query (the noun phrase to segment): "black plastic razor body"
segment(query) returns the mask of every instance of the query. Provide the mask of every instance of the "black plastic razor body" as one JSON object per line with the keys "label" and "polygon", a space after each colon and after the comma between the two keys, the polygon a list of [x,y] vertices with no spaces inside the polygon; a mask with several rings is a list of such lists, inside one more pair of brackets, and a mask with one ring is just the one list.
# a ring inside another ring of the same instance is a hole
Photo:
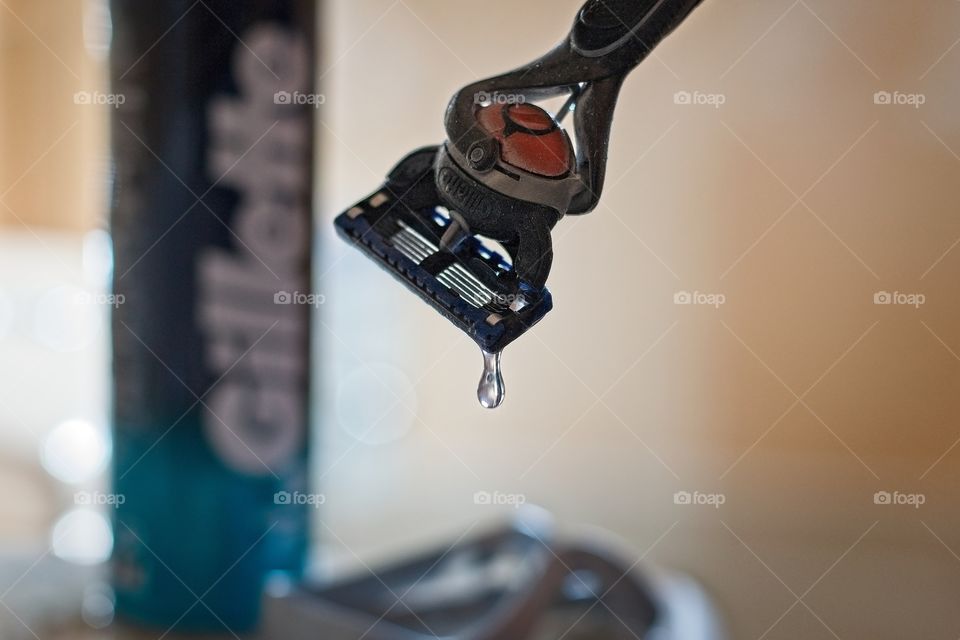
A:
{"label": "black plastic razor body", "polygon": [[[597,206],[603,186],[610,130],[616,101],[624,79],[702,0],[590,0],[581,10],[567,39],[543,57],[515,71],[464,87],[452,98],[444,118],[448,140],[442,146],[420,149],[402,160],[379,191],[336,218],[339,233],[353,242],[471,337],[484,351],[487,365],[479,393],[485,406],[497,406],[503,395],[499,369],[499,352],[540,320],[553,306],[546,284],[553,261],[551,231],[565,214],[587,214]],[[567,94],[567,101],[555,116],[534,102]],[[575,144],[560,124],[568,113],[573,113]],[[497,395],[487,388],[489,402],[484,401],[484,380],[500,389]],[[491,240],[503,248],[503,256]]]}

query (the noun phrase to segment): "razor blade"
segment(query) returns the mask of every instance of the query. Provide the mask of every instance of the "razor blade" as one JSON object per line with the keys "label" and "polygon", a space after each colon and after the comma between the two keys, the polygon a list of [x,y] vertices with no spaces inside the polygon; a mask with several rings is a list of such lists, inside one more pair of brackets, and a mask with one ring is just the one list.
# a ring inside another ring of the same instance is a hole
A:
{"label": "razor blade", "polygon": [[413,152],[397,165],[381,188],[337,217],[334,223],[338,232],[477,343],[485,353],[498,353],[540,321],[552,308],[552,298],[546,287],[537,287],[521,278],[506,255],[482,237],[471,235],[459,225],[456,214],[447,208],[437,190],[434,169],[440,147],[430,147]]}

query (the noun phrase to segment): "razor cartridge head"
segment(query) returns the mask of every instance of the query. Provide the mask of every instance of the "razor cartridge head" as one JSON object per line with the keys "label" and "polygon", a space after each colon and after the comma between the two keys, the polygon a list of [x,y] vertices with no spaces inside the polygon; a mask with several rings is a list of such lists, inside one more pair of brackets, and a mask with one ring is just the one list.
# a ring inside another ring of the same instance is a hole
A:
{"label": "razor cartridge head", "polygon": [[546,287],[537,287],[520,277],[508,258],[463,227],[456,211],[450,212],[436,190],[435,164],[441,148],[429,147],[412,153],[398,164],[383,187],[336,218],[335,225],[340,235],[350,241],[475,341],[485,353],[495,354],[525,333],[552,309],[552,298]]}

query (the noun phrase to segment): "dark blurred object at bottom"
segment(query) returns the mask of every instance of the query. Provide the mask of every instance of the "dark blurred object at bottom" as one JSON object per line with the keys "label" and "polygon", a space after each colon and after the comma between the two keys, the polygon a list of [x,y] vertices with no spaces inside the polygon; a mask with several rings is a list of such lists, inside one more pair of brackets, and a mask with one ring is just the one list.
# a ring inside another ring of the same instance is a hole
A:
{"label": "dark blurred object at bottom", "polygon": [[303,585],[265,597],[262,639],[325,640],[424,640],[437,637],[452,640],[572,640],[598,639],[719,640],[724,636],[705,596],[691,580],[655,578],[639,571],[640,562],[593,540],[575,545],[557,540],[547,515],[533,508],[506,529],[429,553],[412,560],[330,586]]}

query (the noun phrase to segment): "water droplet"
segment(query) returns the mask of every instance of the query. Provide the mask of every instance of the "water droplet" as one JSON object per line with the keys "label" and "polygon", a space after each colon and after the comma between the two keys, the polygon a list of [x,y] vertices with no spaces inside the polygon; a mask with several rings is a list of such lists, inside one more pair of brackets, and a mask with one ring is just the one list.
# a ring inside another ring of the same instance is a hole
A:
{"label": "water droplet", "polygon": [[498,407],[504,400],[505,388],[501,368],[501,352],[491,353],[482,350],[484,361],[484,370],[477,391],[478,399],[483,407],[490,409]]}

